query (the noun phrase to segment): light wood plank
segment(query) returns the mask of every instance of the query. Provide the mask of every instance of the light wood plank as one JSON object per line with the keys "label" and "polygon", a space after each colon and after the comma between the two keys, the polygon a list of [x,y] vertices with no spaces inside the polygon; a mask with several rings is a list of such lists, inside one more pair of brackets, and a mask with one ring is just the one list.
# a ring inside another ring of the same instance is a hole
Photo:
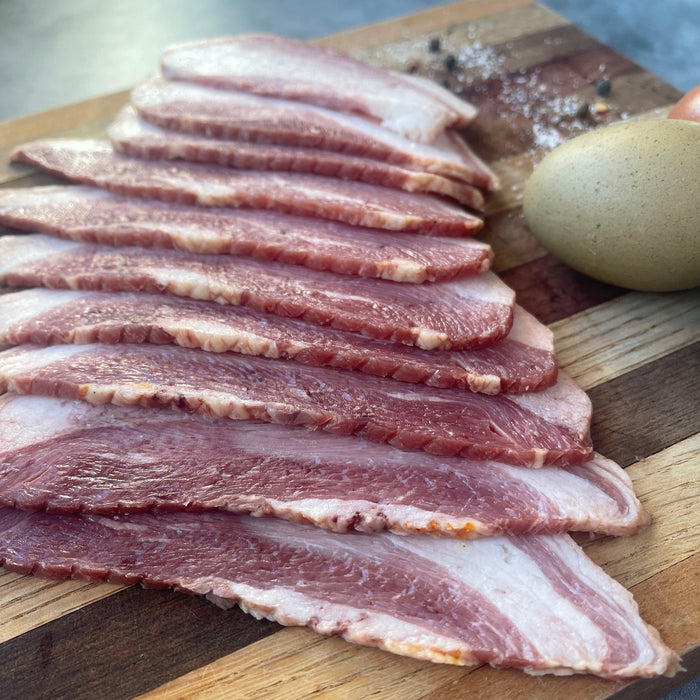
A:
{"label": "light wood plank", "polygon": [[[627,468],[638,497],[652,517],[652,524],[637,535],[626,538],[607,538],[593,542],[585,548],[588,555],[623,585],[630,588],[700,551],[700,522],[697,518],[697,508],[700,501],[700,435],[696,435]],[[698,593],[696,609],[690,613],[696,615],[700,627],[700,591]]]}
{"label": "light wood plank", "polygon": [[555,346],[560,365],[585,391],[700,340],[700,289],[670,294],[654,294],[630,293],[550,325],[555,337]]}
{"label": "light wood plank", "polygon": [[89,604],[113,594],[124,587],[112,584],[96,584],[83,581],[55,581],[17,574],[0,570],[0,643],[4,642]]}

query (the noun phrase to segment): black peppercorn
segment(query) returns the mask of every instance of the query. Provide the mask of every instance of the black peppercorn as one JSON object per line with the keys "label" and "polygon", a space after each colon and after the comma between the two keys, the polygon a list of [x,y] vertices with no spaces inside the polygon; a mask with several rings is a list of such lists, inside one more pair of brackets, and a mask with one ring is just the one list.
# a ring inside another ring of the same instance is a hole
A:
{"label": "black peppercorn", "polygon": [[601,78],[596,84],[596,92],[598,96],[605,97],[609,95],[611,91],[611,81],[607,78]]}
{"label": "black peppercorn", "polygon": [[579,106],[576,112],[576,117],[580,119],[584,119],[588,117],[590,108],[588,103],[584,103]]}
{"label": "black peppercorn", "polygon": [[447,71],[453,71],[457,64],[457,60],[453,54],[448,54],[444,60],[444,66]]}
{"label": "black peppercorn", "polygon": [[441,48],[440,38],[431,38],[429,43],[428,48],[431,53],[439,53]]}

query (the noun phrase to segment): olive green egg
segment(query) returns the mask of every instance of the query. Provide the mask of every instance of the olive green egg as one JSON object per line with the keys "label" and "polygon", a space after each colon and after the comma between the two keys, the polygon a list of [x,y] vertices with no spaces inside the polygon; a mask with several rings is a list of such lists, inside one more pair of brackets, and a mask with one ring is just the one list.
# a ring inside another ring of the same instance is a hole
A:
{"label": "olive green egg", "polygon": [[685,289],[700,284],[700,123],[680,120],[656,120],[617,123],[577,137],[557,147],[542,160],[526,185],[523,202],[525,219],[534,236],[548,251],[577,270],[601,281],[640,291],[669,291]]}

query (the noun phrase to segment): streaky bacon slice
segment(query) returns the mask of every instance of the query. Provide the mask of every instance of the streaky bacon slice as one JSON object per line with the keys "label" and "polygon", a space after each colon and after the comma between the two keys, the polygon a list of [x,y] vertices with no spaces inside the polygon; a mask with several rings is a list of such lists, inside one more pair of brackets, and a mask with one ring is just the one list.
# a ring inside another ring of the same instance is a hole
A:
{"label": "streaky bacon slice", "polygon": [[85,139],[46,139],[25,144],[13,152],[12,159],[32,164],[54,174],[85,184],[97,186],[120,194],[202,206],[226,206],[256,209],[267,209],[288,214],[340,221],[354,225],[400,231],[412,231],[428,235],[465,236],[477,232],[483,225],[483,221],[461,209],[458,205],[433,195],[417,193],[309,174],[237,170],[209,164],[138,160],[116,153],[108,141]]}
{"label": "streaky bacon slice", "polygon": [[179,298],[141,294],[61,291],[40,289],[29,289],[0,296],[0,344],[109,343],[135,343],[174,344],[217,352],[230,351],[275,358],[290,359],[314,366],[327,366],[443,388],[458,387],[489,394],[516,393],[543,389],[556,383],[557,371],[552,332],[521,308],[515,306],[513,326],[508,336],[497,344],[475,351],[428,351],[387,341],[371,340],[355,334],[261,313],[245,308]]}
{"label": "streaky bacon slice", "polygon": [[240,35],[171,46],[163,53],[161,65],[164,77],[221,88],[238,90],[314,104],[334,110],[370,116],[380,121],[383,127],[414,140],[430,143],[448,126],[466,126],[476,116],[476,108],[436,85],[428,87],[424,83],[406,79],[403,75],[372,66],[326,48],[292,39],[268,35]]}
{"label": "streaky bacon slice", "polygon": [[514,292],[489,272],[459,280],[428,285],[408,285],[389,281],[337,275],[300,267],[222,255],[199,255],[182,251],[93,245],[61,240],[40,234],[0,236],[0,284],[100,291],[142,291],[209,300],[244,306],[275,315],[301,318],[310,322],[415,345],[424,349],[471,349],[488,345],[504,337],[511,329]]}
{"label": "streaky bacon slice", "polygon": [[297,102],[257,96],[243,92],[218,90],[179,82],[171,82],[156,76],[135,88],[131,96],[132,105],[144,119],[166,129],[203,135],[212,138],[312,148],[358,156],[381,161],[422,172],[428,172],[459,180],[490,190],[498,189],[498,179],[490,168],[479,159],[454,129],[447,129],[431,144],[418,143],[391,132],[364,118]]}
{"label": "streaky bacon slice", "polygon": [[414,192],[425,192],[447,197],[478,210],[484,210],[483,194],[474,186],[438,175],[408,170],[380,161],[310,148],[250,143],[216,139],[192,134],[172,132],[150,124],[138,116],[132,107],[125,107],[108,129],[108,135],[114,148],[125,155],[137,158],[155,160],[182,160],[192,162],[212,163],[237,169],[310,173],[326,177],[333,177]]}
{"label": "streaky bacon slice", "polygon": [[591,412],[590,399],[561,371],[556,385],[542,391],[516,395],[486,395],[455,389],[437,389],[328,368],[312,367],[293,362],[234,354],[217,354],[171,345],[86,345],[22,346],[0,353],[0,390],[85,400],[89,402],[164,407],[239,420],[253,419],[271,423],[301,425],[342,435],[352,435],[406,449],[421,450],[435,455],[490,459],[531,467],[577,464],[588,460],[592,453],[589,431]]}
{"label": "streaky bacon slice", "polygon": [[37,231],[73,240],[99,244],[173,248],[204,254],[230,254],[243,255],[340,273],[415,283],[443,281],[481,272],[489,269],[493,254],[489,245],[472,238],[438,238],[359,227],[314,218],[291,216],[268,211],[204,208],[124,197],[103,190],[79,186],[49,186],[0,190],[0,224],[29,231]]}
{"label": "streaky bacon slice", "polygon": [[143,585],[154,588],[170,587],[206,597],[224,608],[239,604],[246,612],[288,625],[306,625],[321,633],[339,635],[349,641],[431,661],[465,665],[481,663],[518,668],[533,674],[587,672],[608,678],[644,677],[675,672],[680,658],[663,643],[657,631],[643,621],[631,594],[590,560],[568,535],[524,535],[516,538],[496,537],[465,541],[421,535],[400,537],[385,533],[339,534],[274,518],[256,518],[220,512],[202,513],[133,514],[117,516],[47,514],[0,507],[0,560],[8,570],[54,578],[74,578]]}
{"label": "streaky bacon slice", "polygon": [[528,469],[496,462],[446,458],[397,450],[389,446],[297,428],[209,418],[183,413],[6,394],[0,398],[0,503],[24,509],[108,514],[154,510],[165,512],[218,509],[310,523],[333,531],[394,532],[400,534],[428,533],[465,538],[509,534],[565,532],[569,530],[596,531],[614,535],[632,534],[649,522],[626,474],[618,465],[597,455],[579,467]]}

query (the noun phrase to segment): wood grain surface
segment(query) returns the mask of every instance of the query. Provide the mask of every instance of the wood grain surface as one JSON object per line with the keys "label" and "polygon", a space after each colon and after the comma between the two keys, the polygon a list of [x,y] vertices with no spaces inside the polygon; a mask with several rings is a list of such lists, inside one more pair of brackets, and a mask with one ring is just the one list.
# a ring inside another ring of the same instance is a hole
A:
{"label": "wood grain surface", "polygon": [[[501,177],[504,189],[490,199],[484,237],[496,251],[495,268],[518,295],[519,302],[554,330],[560,363],[590,395],[594,406],[592,432],[596,449],[625,465],[654,524],[633,538],[577,537],[592,558],[633,592],[643,615],[682,656],[687,671],[673,678],[623,683],[588,677],[536,677],[484,667],[469,669],[419,662],[249,617],[238,610],[223,611],[205,601],[175,593],[73,581],[54,582],[5,572],[0,575],[0,696],[16,698],[298,698],[316,696],[332,698],[568,698],[657,698],[700,672],[700,437],[700,296],[697,290],[663,295],[632,293],[585,278],[545,253],[526,230],[519,205],[523,186],[536,163],[560,140],[621,118],[661,118],[679,96],[676,90],[536,3],[519,0],[475,0],[434,8],[408,17],[323,38],[320,42],[382,66],[419,73],[443,83],[478,106],[481,114],[465,135]],[[53,178],[6,161],[14,145],[43,136],[99,136],[128,95],[122,93],[0,124],[0,187],[55,183]],[[575,115],[581,103],[596,103],[595,83],[604,74],[612,80],[606,111],[582,120]],[[429,39],[440,38],[441,53],[428,52]],[[446,68],[446,55],[455,55],[456,68]]]}

